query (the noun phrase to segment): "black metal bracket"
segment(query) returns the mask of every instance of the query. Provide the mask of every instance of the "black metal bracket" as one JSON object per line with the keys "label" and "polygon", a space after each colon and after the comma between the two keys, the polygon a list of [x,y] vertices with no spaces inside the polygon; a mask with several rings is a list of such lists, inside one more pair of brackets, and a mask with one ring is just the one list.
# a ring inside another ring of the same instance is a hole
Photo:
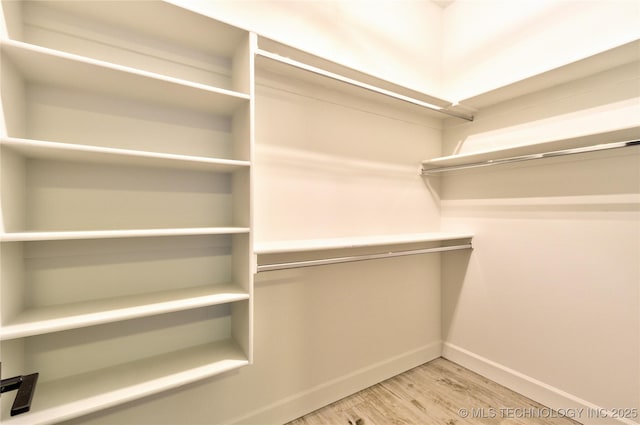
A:
{"label": "black metal bracket", "polygon": [[0,380],[0,393],[16,390],[18,390],[11,409],[11,417],[22,413],[28,412],[30,409],[37,381],[39,375],[38,373],[28,374]]}

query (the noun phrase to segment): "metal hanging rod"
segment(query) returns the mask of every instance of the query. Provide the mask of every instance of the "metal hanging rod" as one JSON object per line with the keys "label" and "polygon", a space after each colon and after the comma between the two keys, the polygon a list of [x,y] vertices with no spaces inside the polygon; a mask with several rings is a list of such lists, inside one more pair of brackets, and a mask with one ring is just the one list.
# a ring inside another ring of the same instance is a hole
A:
{"label": "metal hanging rod", "polygon": [[590,146],[539,153],[497,159],[493,159],[456,165],[446,166],[427,165],[422,167],[422,175],[431,175],[443,172],[461,170],[471,168],[499,165],[537,159],[556,157],[584,153],[636,146],[640,145],[640,140],[630,140],[632,141],[617,142],[594,145]]}
{"label": "metal hanging rod", "polygon": [[399,251],[374,254],[352,256],[300,261],[284,263],[266,264],[257,266],[257,272],[289,269],[343,263],[370,260],[387,258],[439,252],[467,249],[472,249],[472,242],[460,245],[450,246],[412,250]]}
{"label": "metal hanging rod", "polygon": [[442,107],[385,89],[344,76],[310,65],[267,51],[258,48],[255,53],[260,56],[313,73],[373,92],[418,106],[450,116],[459,118],[470,121],[474,119],[472,115],[452,111]]}

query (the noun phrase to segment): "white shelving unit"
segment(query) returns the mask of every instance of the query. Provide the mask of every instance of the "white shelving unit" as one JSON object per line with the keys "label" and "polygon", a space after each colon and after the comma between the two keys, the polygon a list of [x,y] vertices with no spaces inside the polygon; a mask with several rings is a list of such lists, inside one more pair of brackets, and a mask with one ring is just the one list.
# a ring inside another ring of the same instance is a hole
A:
{"label": "white shelving unit", "polygon": [[2,397],[2,423],[42,424],[59,422],[244,366],[252,362],[252,260],[251,175],[253,132],[253,58],[255,35],[165,2],[66,2],[31,1],[2,3],[8,37],[0,40],[3,132],[0,136],[2,226],[0,236],[2,262],[0,336],[3,378],[39,371],[40,375],[30,413],[9,417],[12,397]]}

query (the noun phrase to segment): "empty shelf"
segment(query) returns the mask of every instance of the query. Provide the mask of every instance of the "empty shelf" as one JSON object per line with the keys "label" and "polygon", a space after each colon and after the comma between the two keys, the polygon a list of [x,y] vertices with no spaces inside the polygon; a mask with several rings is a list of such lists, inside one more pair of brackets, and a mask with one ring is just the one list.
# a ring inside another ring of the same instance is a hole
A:
{"label": "empty shelf", "polygon": [[29,158],[34,158],[115,164],[148,166],[221,172],[230,172],[251,165],[248,161],[234,160],[151,152],[64,143],[14,138],[4,138],[0,140],[1,145]]}
{"label": "empty shelf", "polygon": [[13,320],[8,320],[0,329],[0,340],[5,340],[58,331],[166,313],[244,300],[249,298],[248,292],[233,284],[216,285],[176,290],[147,294],[132,295],[114,298],[45,307],[27,310],[20,314]]}
{"label": "empty shelf", "polygon": [[422,242],[435,242],[456,240],[463,239],[471,239],[474,235],[466,233],[441,233],[435,232],[433,233],[399,234],[391,235],[382,235],[358,237],[323,239],[299,240],[268,242],[256,243],[254,251],[259,255],[283,253],[313,251],[335,249],[356,248],[391,245],[421,243]]}
{"label": "empty shelf", "polygon": [[41,373],[40,379],[45,382],[39,382],[30,413],[2,418],[3,424],[12,425],[24,424],[37,425],[56,423],[170,389],[247,365],[248,361],[241,349],[232,340],[224,340],[153,357],[53,381],[46,382],[46,375]]}
{"label": "empty shelf", "polygon": [[63,231],[43,231],[21,232],[10,232],[0,234],[0,241],[7,242],[30,241],[61,240],[90,239],[118,238],[172,236],[202,235],[227,234],[248,233],[250,228],[242,227],[207,227],[205,228],[186,228],[152,229],[112,230]]}
{"label": "empty shelf", "polygon": [[321,83],[323,87],[335,87],[341,91],[360,95],[373,96],[376,100],[387,99],[395,103],[399,102],[417,107],[424,111],[430,111],[441,117],[445,115],[472,121],[473,116],[451,109],[451,102],[409,88],[317,56],[260,36],[258,43],[259,47],[256,52],[256,65],[258,69],[262,69],[298,79]]}
{"label": "empty shelf", "polygon": [[457,170],[531,160],[552,157],[626,147],[637,145],[640,138],[640,127],[632,127],[608,132],[546,142],[487,151],[436,158],[422,162],[422,174],[426,175]]}
{"label": "empty shelf", "polygon": [[139,100],[162,105],[162,104],[220,114],[231,115],[238,106],[248,101],[249,95],[166,76],[154,73],[70,54],[11,40],[3,40],[1,44],[3,56],[15,64],[25,81],[47,84]]}

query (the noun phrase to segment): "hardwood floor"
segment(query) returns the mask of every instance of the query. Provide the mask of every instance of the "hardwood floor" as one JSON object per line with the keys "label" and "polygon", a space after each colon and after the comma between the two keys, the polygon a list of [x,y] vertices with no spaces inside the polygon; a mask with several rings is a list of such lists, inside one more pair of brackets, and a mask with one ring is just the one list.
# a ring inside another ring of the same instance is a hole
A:
{"label": "hardwood floor", "polygon": [[286,425],[468,425],[472,424],[513,425],[576,425],[580,422],[564,417],[544,406],[445,359],[439,358],[394,377],[293,421]]}

